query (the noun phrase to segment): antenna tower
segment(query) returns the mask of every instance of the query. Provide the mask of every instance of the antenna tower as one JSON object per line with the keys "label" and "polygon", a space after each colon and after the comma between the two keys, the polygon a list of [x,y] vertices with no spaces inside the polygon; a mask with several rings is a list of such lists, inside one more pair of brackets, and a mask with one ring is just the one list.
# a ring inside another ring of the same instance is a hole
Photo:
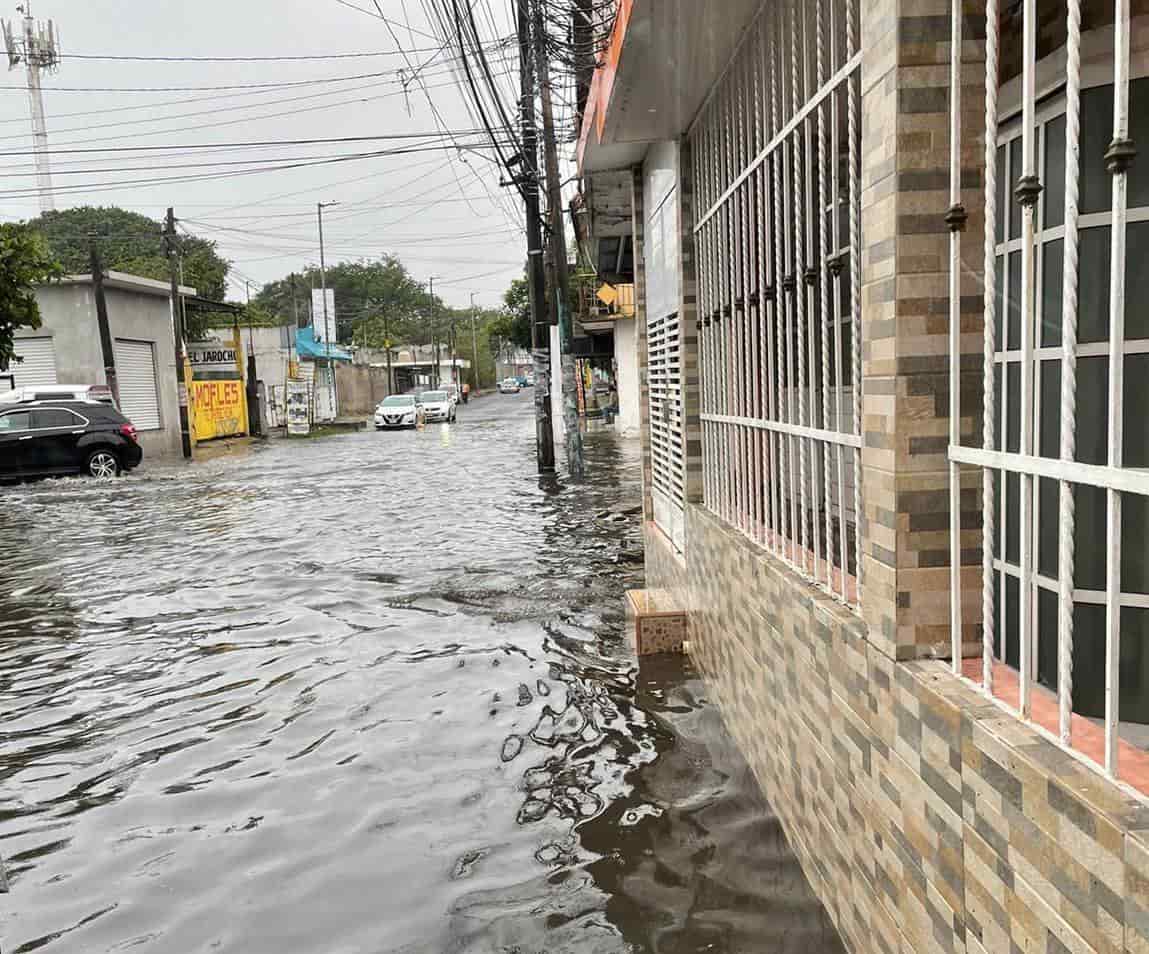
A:
{"label": "antenna tower", "polygon": [[23,16],[22,23],[0,21],[10,70],[24,63],[26,71],[29,104],[32,122],[35,159],[41,212],[54,210],[54,204],[41,83],[41,72],[53,72],[58,68],[60,57],[57,32],[52,21],[38,23],[33,19],[29,0],[16,8]]}

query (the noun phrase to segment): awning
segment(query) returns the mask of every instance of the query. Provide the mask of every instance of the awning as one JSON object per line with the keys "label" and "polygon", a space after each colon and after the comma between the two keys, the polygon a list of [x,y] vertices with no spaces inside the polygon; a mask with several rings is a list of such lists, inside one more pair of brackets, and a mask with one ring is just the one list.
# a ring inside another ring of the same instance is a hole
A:
{"label": "awning", "polygon": [[313,327],[308,326],[298,329],[296,336],[296,347],[298,355],[301,360],[310,359],[330,359],[336,361],[352,361],[352,353],[341,347],[333,344],[329,345],[315,340]]}

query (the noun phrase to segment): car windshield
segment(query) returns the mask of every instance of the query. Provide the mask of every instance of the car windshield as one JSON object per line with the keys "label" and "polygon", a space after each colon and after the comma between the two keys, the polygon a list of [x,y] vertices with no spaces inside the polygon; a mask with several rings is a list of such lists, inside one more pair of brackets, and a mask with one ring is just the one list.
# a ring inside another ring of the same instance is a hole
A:
{"label": "car windshield", "polygon": [[426,391],[422,393],[421,398],[424,403],[440,403],[447,400],[447,395],[445,391]]}
{"label": "car windshield", "polygon": [[381,406],[386,407],[409,407],[415,405],[415,398],[410,395],[392,395],[384,399]]}

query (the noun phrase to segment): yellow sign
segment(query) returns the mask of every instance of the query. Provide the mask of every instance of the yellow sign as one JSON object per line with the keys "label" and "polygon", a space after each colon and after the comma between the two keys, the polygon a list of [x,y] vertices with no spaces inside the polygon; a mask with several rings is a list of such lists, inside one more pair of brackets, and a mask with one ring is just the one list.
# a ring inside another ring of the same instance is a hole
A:
{"label": "yellow sign", "polygon": [[208,380],[192,382],[192,418],[196,441],[243,434],[247,433],[247,408],[243,382],[239,380]]}

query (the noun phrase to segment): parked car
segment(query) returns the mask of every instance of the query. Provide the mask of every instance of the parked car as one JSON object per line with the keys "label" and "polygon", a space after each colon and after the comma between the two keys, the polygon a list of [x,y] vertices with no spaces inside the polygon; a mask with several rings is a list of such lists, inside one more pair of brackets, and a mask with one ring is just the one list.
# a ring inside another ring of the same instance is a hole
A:
{"label": "parked car", "polygon": [[425,412],[425,421],[430,422],[454,422],[456,418],[456,405],[451,399],[449,393],[445,390],[430,390],[421,392],[419,399]]}
{"label": "parked car", "polygon": [[417,395],[410,394],[390,395],[377,405],[374,416],[374,425],[377,430],[392,428],[415,427],[425,422],[425,411]]}
{"label": "parked car", "polygon": [[499,382],[497,391],[501,394],[512,394],[519,393],[520,387],[516,378],[508,377]]}
{"label": "parked car", "polygon": [[77,384],[73,385],[46,385],[18,387],[0,394],[0,404],[19,403],[38,400],[76,401],[95,401],[109,405],[115,406],[114,396],[109,386],[92,384]]}
{"label": "parked car", "polygon": [[48,400],[31,400],[18,403],[0,403],[0,480],[11,480],[80,473],[99,478],[110,478],[139,466],[143,456],[134,425],[114,407],[100,401]]}
{"label": "parked car", "polygon": [[457,385],[453,384],[445,384],[438,389],[445,392],[453,405],[456,406],[460,403],[461,399],[460,391]]}

